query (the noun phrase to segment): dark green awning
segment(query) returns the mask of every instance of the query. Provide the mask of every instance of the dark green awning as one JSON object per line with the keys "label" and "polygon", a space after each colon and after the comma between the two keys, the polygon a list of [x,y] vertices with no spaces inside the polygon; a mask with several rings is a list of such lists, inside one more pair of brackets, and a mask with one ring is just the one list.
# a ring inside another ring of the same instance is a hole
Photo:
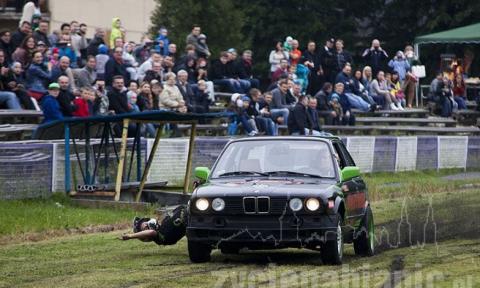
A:
{"label": "dark green awning", "polygon": [[423,44],[446,43],[480,43],[480,23],[474,24],[449,30],[435,33],[416,37],[414,43],[417,44]]}

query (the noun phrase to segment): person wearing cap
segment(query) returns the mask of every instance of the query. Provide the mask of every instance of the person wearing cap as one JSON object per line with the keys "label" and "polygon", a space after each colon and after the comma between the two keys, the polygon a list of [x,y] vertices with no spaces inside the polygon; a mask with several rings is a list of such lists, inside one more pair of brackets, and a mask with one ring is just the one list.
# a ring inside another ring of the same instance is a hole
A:
{"label": "person wearing cap", "polygon": [[48,60],[49,60],[50,65],[53,67],[59,64],[60,57],[59,54],[59,49],[56,47],[54,47],[51,51],[51,55],[50,55]]}
{"label": "person wearing cap", "polygon": [[56,98],[57,98],[60,92],[60,87],[58,83],[54,82],[48,86],[48,94],[42,97],[42,101],[41,103],[44,119],[42,123],[46,123],[51,122],[56,120],[60,120],[64,118],[60,110],[59,104]]}
{"label": "person wearing cap", "polygon": [[196,46],[196,53],[199,58],[206,58],[210,57],[211,54],[209,50],[208,46],[206,42],[207,38],[205,34],[200,34],[198,37],[198,42]]}
{"label": "person wearing cap", "polygon": [[334,50],[333,48],[335,40],[333,38],[329,38],[326,42],[325,45],[321,51],[319,56],[320,58],[321,68],[322,68],[325,80],[331,83],[334,83],[336,75],[334,70],[335,70],[336,65],[335,64],[335,59]]}
{"label": "person wearing cap", "polygon": [[38,47],[40,44],[40,42],[44,42],[43,43],[46,47],[50,47],[52,46],[49,40],[48,36],[49,22],[45,20],[41,20],[38,27],[33,34],[33,35]]}

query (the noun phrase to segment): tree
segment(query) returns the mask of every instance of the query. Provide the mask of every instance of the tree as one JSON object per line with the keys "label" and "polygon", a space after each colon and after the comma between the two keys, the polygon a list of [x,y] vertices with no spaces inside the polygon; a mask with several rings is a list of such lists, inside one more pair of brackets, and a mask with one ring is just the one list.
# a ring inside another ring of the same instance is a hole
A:
{"label": "tree", "polygon": [[[241,1],[227,0],[185,0],[181,2],[170,0],[156,0],[158,5],[152,17],[152,33],[156,32],[162,25],[170,29],[170,37],[180,48],[184,47],[186,37],[194,23],[198,23],[208,38],[208,43],[216,58],[219,51],[233,47],[240,51],[248,48],[254,52],[255,73],[267,79],[269,69],[268,56],[277,41],[284,41],[287,36],[291,36],[300,41],[300,48],[304,49],[309,40],[314,40],[320,48],[328,37],[341,38],[345,41],[346,48],[353,54],[355,64],[362,65],[361,54],[365,48],[369,47],[372,39],[377,38],[382,41],[382,47],[386,49],[392,58],[396,50],[403,50],[406,44],[411,44],[416,36],[441,31],[474,23],[480,21],[480,1],[466,0],[427,0],[423,1],[413,0],[346,0],[342,1],[328,0],[245,0]],[[437,55],[446,48],[438,47],[426,51],[421,61],[431,68],[438,60]]]}
{"label": "tree", "polygon": [[212,53],[212,57],[216,58],[220,51],[233,47],[240,49],[250,46],[245,41],[241,33],[243,26],[243,14],[241,10],[237,10],[232,0],[185,0],[180,2],[175,0],[156,0],[158,4],[151,17],[152,26],[149,33],[156,35],[160,27],[166,27],[169,31],[169,37],[173,43],[176,43],[181,52],[185,46],[186,37],[191,31],[193,24],[198,24],[202,28],[202,32],[207,36],[207,42]]}

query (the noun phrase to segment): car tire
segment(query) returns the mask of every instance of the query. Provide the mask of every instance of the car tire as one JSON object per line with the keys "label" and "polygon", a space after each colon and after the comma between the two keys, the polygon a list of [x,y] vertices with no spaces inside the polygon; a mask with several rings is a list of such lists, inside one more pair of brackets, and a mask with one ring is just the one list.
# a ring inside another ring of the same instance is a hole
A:
{"label": "car tire", "polygon": [[375,242],[374,226],[373,215],[370,206],[368,206],[364,215],[362,219],[360,227],[358,231],[354,235],[353,243],[354,245],[354,250],[356,255],[365,256],[374,256]]}
{"label": "car tire", "polygon": [[211,251],[212,249],[210,245],[205,244],[193,241],[188,241],[188,247],[189,257],[192,263],[202,263],[209,262],[211,259]]}
{"label": "car tire", "polygon": [[343,247],[342,222],[342,218],[340,214],[335,214],[335,223],[337,227],[335,234],[336,235],[335,240],[326,240],[321,246],[321,258],[323,263],[329,265],[341,265],[343,260]]}

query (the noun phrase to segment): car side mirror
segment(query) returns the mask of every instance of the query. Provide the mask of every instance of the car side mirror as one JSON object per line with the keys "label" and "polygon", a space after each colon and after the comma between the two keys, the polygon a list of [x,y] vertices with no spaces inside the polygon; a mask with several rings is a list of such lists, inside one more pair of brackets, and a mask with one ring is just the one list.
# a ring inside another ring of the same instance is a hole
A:
{"label": "car side mirror", "polygon": [[207,167],[196,167],[194,171],[194,173],[195,177],[199,179],[203,182],[205,182],[208,178],[210,173],[210,169]]}
{"label": "car side mirror", "polygon": [[341,171],[341,181],[344,182],[356,177],[360,176],[360,170],[358,167],[354,166],[345,166]]}

